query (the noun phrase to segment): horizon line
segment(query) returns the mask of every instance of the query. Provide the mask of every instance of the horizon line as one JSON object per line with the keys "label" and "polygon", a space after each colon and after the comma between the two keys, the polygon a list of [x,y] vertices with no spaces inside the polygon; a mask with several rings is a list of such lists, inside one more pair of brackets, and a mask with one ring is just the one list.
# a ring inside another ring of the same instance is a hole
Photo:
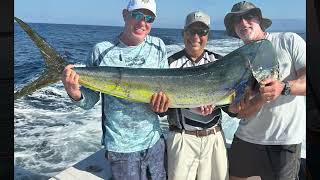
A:
{"label": "horizon line", "polygon": [[[25,21],[26,23],[37,24],[47,24],[64,25],[68,25],[85,26],[95,26],[114,27],[118,27],[120,28],[124,26],[122,25],[115,25],[97,24],[85,24],[73,23],[75,24],[69,23],[51,22],[29,22]],[[157,25],[155,26],[153,26],[152,29],[156,28],[157,29],[175,29],[180,30],[184,28],[173,27],[169,26],[170,27],[165,27]],[[275,19],[271,21],[304,21],[306,25],[306,20],[302,19]],[[292,29],[293,30],[302,30],[306,31],[306,26],[304,28],[300,28]],[[224,28],[222,29],[218,28],[214,28],[210,30],[227,30]],[[274,29],[271,31],[276,31],[278,30],[273,28],[275,27],[270,27],[270,29]],[[14,23],[16,23],[15,20]],[[282,28],[278,29],[281,30],[281,29]]]}

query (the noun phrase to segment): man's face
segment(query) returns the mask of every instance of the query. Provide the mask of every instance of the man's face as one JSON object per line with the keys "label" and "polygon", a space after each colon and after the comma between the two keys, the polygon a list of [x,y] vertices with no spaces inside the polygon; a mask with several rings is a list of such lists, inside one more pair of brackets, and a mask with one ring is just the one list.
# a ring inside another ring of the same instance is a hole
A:
{"label": "man's face", "polygon": [[199,54],[203,52],[208,40],[208,37],[209,29],[207,26],[200,22],[195,22],[187,27],[184,31],[183,35],[184,37],[184,41],[185,47],[188,53],[195,54]]}
{"label": "man's face", "polygon": [[240,16],[235,16],[232,21],[236,34],[246,43],[247,43],[258,40],[261,36],[261,33],[264,33],[261,28],[260,25],[260,17],[256,14],[251,13],[247,13]]}
{"label": "man's face", "polygon": [[125,21],[124,34],[124,38],[125,40],[131,42],[128,44],[138,44],[142,42],[146,36],[150,33],[152,24],[155,18],[153,13],[150,11],[146,9],[137,9],[139,10],[127,11],[129,10],[124,10],[123,12],[123,16]]}

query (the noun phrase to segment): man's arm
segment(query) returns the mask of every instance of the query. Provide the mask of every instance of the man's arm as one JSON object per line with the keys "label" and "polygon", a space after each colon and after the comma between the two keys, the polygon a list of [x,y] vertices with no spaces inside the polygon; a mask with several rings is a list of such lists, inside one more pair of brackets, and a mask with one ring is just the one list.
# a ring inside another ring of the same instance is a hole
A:
{"label": "man's arm", "polygon": [[244,96],[239,103],[233,103],[229,106],[228,111],[232,113],[237,114],[236,117],[240,119],[243,118],[247,118],[257,113],[267,101],[262,98],[259,92],[254,93],[251,89],[247,89],[244,95]]}
{"label": "man's arm", "polygon": [[[158,93],[154,93],[151,98],[150,102],[150,106],[153,111],[157,113],[160,117],[167,115],[166,111],[167,112],[170,105],[170,99],[161,91]],[[214,105],[206,105],[195,108],[190,108],[191,111],[195,113],[200,114],[204,116],[208,115],[212,113],[214,109]]]}
{"label": "man's arm", "polygon": [[[262,87],[260,87],[260,91],[262,96],[266,98],[268,100],[274,100],[281,95],[281,93],[284,87],[285,86],[283,82],[276,80],[270,79],[270,78],[261,82]],[[289,81],[288,81],[291,90],[290,95],[301,96],[305,96],[306,94],[306,68],[304,67],[297,71],[297,79]]]}
{"label": "man's arm", "polygon": [[296,80],[288,81],[290,85],[291,89],[291,94],[294,95],[306,96],[306,67],[302,68],[297,71],[297,75],[298,77]]}
{"label": "man's arm", "polygon": [[215,107],[214,105],[205,105],[198,107],[194,108],[190,108],[190,111],[194,113],[199,114],[203,116],[206,116],[212,113]]}
{"label": "man's arm", "polygon": [[[150,106],[153,111],[157,113],[165,113],[168,109],[170,105],[170,101],[168,97],[161,91],[158,93],[154,93],[151,98],[150,101]],[[163,116],[166,114],[158,114]]]}
{"label": "man's arm", "polygon": [[61,79],[64,85],[66,91],[69,96],[76,105],[84,109],[89,109],[91,108],[99,101],[100,97],[100,92],[98,92],[82,87],[80,89],[79,80],[79,75],[74,71],[71,69],[75,66],[73,65],[67,65],[62,73]]}
{"label": "man's arm", "polygon": [[258,112],[267,101],[263,100],[259,93],[251,99],[249,100],[242,99],[240,103],[230,105],[228,110],[233,113],[238,115],[236,117],[240,119],[250,117]]}
{"label": "man's arm", "polygon": [[61,79],[64,85],[65,89],[67,93],[73,100],[78,101],[80,100],[81,96],[80,86],[78,81],[79,79],[79,75],[74,71],[71,69],[75,66],[73,65],[67,65],[64,70],[61,76]]}
{"label": "man's arm", "polygon": [[[284,83],[280,81],[268,78],[260,83],[261,86],[258,93],[254,96],[252,96],[252,91],[247,91],[245,94],[244,98],[238,104],[234,104],[230,105],[229,110],[230,112],[237,113],[237,117],[240,118],[247,118],[255,114],[261,109],[263,105],[278,98],[281,94],[282,91],[284,87]],[[290,84],[291,90],[291,95],[299,96],[297,95],[305,96],[306,94],[306,69],[305,67],[300,69],[297,72],[297,79],[289,81],[287,82]]]}

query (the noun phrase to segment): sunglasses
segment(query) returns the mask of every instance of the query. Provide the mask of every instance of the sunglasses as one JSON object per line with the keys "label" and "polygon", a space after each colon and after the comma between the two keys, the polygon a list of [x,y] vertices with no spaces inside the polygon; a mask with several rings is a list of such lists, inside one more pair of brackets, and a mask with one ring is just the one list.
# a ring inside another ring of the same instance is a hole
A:
{"label": "sunglasses", "polygon": [[150,15],[146,15],[138,11],[131,11],[130,14],[130,16],[134,18],[136,21],[141,21],[144,17],[144,21],[148,23],[153,23],[155,19],[155,17]]}
{"label": "sunglasses", "polygon": [[256,17],[258,16],[255,14],[248,13],[243,15],[238,16],[234,16],[232,19],[232,22],[234,23],[238,23],[242,20],[240,19],[246,19],[244,20],[250,21]]}
{"label": "sunglasses", "polygon": [[189,28],[184,31],[190,36],[195,36],[193,35],[198,34],[200,37],[205,36],[209,33],[209,29],[193,29]]}

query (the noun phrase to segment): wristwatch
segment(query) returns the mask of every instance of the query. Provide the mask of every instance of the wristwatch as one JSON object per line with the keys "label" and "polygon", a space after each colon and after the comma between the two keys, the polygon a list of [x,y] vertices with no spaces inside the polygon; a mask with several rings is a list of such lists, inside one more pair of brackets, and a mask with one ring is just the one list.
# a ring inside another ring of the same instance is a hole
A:
{"label": "wristwatch", "polygon": [[286,81],[282,82],[284,83],[284,87],[281,93],[281,94],[286,96],[290,95],[291,91],[291,89],[290,84]]}

